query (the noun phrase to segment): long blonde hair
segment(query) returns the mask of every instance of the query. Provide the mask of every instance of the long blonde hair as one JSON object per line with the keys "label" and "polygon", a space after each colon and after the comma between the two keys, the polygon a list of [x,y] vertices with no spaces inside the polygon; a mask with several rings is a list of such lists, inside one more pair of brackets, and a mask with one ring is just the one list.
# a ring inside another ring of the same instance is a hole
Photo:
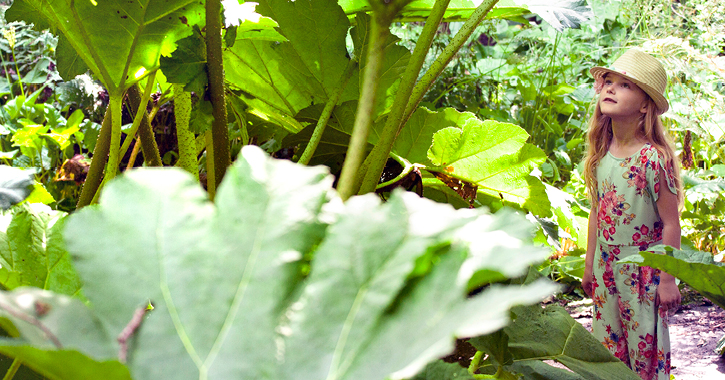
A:
{"label": "long blonde hair", "polygon": [[[679,162],[676,158],[672,141],[665,131],[662,121],[656,112],[656,106],[653,100],[648,95],[647,99],[646,113],[642,114],[637,129],[636,136],[650,143],[664,157],[666,164],[665,169],[671,172],[674,178],[678,199],[678,207],[681,208],[684,202],[683,186],[680,174]],[[596,169],[602,158],[606,155],[613,137],[611,118],[601,113],[599,102],[597,100],[594,112],[589,121],[588,137],[588,149],[585,164],[584,176],[590,202],[593,208],[598,202],[598,195]]]}

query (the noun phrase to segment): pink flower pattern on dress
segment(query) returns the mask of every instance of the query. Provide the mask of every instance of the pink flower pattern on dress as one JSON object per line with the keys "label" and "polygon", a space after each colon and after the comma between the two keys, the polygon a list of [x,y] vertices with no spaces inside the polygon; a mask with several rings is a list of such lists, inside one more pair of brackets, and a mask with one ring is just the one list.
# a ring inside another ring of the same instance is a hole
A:
{"label": "pink flower pattern on dress", "polygon": [[625,200],[624,195],[617,195],[616,187],[606,181],[602,184],[603,191],[599,198],[598,213],[598,230],[605,241],[609,241],[613,240],[612,236],[617,232],[616,228],[620,223],[625,224],[629,224],[636,215],[625,213],[631,206]]}

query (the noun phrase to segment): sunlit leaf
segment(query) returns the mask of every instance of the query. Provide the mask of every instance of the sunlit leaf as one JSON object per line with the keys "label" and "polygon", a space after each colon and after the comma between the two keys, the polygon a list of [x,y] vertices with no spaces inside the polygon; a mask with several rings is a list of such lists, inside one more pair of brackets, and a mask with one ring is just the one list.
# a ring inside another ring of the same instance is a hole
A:
{"label": "sunlit leaf", "polygon": [[34,181],[34,172],[4,165],[0,165],[0,210],[5,210],[20,202],[30,195],[33,189]]}
{"label": "sunlit leaf", "polygon": [[59,73],[65,73],[67,79],[84,71],[87,66],[94,74],[112,92],[125,89],[137,80],[133,75],[141,68],[147,72],[158,68],[161,54],[168,55],[176,48],[175,41],[191,34],[193,26],[204,22],[204,3],[192,0],[111,0],[98,3],[94,1],[75,1],[69,3],[63,0],[18,0],[6,12],[7,21],[24,21],[35,24],[38,29],[51,28],[64,36],[59,40],[58,53],[61,57],[66,55],[71,58],[59,60]]}
{"label": "sunlit leaf", "polygon": [[14,210],[12,219],[6,231],[0,231],[0,256],[2,263],[0,270],[0,284],[7,289],[12,289],[23,286],[31,286],[64,294],[75,295],[80,291],[81,285],[79,278],[72,266],[69,254],[66,250],[62,234],[64,223],[65,213],[50,210],[47,206],[40,204],[24,204]]}
{"label": "sunlit leaf", "polygon": [[428,151],[428,157],[434,165],[447,168],[447,175],[477,185],[479,196],[486,196],[490,199],[501,199],[505,202],[510,202],[525,208],[540,216],[549,216],[551,212],[544,186],[538,178],[533,177],[530,173],[545,160],[545,154],[538,148],[525,142],[529,136],[523,129],[515,125],[489,120],[483,121],[471,117],[462,119],[462,123],[441,129],[434,134],[433,143]]}

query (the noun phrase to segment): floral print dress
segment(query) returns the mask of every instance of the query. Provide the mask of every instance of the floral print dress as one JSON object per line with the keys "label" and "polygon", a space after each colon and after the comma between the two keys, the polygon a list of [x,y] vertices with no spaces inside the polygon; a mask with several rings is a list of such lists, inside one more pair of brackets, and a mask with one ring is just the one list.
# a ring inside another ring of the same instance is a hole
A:
{"label": "floral print dress", "polygon": [[619,264],[619,260],[659,243],[662,238],[662,222],[659,216],[656,203],[660,190],[660,171],[665,169],[666,186],[671,192],[677,194],[672,168],[664,166],[664,157],[651,144],[645,144],[638,152],[626,158],[616,158],[610,152],[601,160],[597,168],[598,201],[597,230],[597,248],[594,259],[593,276],[593,333],[612,353],[626,364],[644,380],[670,380],[670,346],[666,312],[655,307],[655,296],[659,278],[659,270],[627,263]]}

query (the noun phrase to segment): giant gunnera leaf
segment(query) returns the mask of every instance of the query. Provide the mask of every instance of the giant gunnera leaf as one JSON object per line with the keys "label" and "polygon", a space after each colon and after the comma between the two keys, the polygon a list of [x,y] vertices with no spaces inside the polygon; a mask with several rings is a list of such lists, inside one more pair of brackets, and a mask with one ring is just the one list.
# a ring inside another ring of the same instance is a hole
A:
{"label": "giant gunnera leaf", "polygon": [[[490,355],[486,365],[501,366],[510,372],[524,374],[524,379],[553,380],[573,380],[577,379],[598,380],[638,380],[638,376],[604,347],[580,324],[569,315],[566,310],[558,306],[550,306],[544,309],[537,305],[516,307],[511,311],[515,316],[514,322],[496,334],[469,340],[478,350],[483,350]],[[566,366],[571,372],[548,365],[542,360],[553,360]],[[496,347],[498,352],[494,352],[490,347]],[[504,356],[507,360],[501,360]]]}
{"label": "giant gunnera leaf", "polygon": [[428,125],[433,122],[439,125],[451,125],[433,133],[433,140],[427,152],[427,157],[433,165],[443,167],[446,175],[477,186],[478,198],[489,198],[481,203],[489,203],[491,199],[500,199],[523,207],[537,215],[546,216],[551,213],[549,203],[544,186],[538,178],[532,176],[531,172],[546,159],[544,152],[535,146],[526,142],[529,136],[526,131],[516,125],[490,120],[482,121],[467,113],[462,114],[455,111],[446,111],[441,115],[430,115],[423,118],[409,130],[404,129],[401,135],[411,133],[414,137],[404,139],[411,141],[405,149],[419,157],[421,145],[427,144],[431,129]]}
{"label": "giant gunnera leaf", "polygon": [[675,250],[668,249],[666,254],[661,254],[643,251],[636,255],[627,258],[625,262],[632,262],[642,265],[660,269],[680,279],[725,310],[725,266],[715,264],[712,259],[712,255],[706,252]]}
{"label": "giant gunnera leaf", "polygon": [[34,173],[31,171],[27,171],[9,166],[5,165],[0,165],[0,210],[4,210],[8,209],[13,205],[22,201],[30,195],[33,190],[34,179],[33,181]]}
{"label": "giant gunnera leaf", "polygon": [[[411,377],[431,361],[452,351],[455,337],[485,334],[506,326],[513,305],[534,303],[557,288],[546,280],[525,286],[492,284],[473,297],[466,296],[471,277],[478,272],[495,272],[504,278],[524,275],[531,263],[545,259],[547,252],[528,243],[532,232],[524,218],[510,211],[493,215],[481,210],[457,210],[405,192],[394,193],[386,204],[372,194],[349,199],[344,205],[331,188],[333,178],[324,167],[308,167],[270,158],[257,147],[247,146],[227,173],[213,204],[191,175],[175,168],[134,170],[109,183],[98,206],[77,211],[68,220],[65,235],[91,308],[57,295],[41,300],[56,314],[77,316],[74,329],[62,323],[26,324],[40,318],[32,297],[26,297],[26,306],[2,315],[23,328],[20,339],[0,343],[0,351],[12,356],[17,345],[41,347],[47,360],[31,360],[36,371],[64,364],[52,354],[60,346],[100,362],[112,361],[109,351],[125,359],[133,379],[378,379]],[[126,348],[115,337],[128,338]],[[105,378],[100,369],[95,378]],[[77,379],[63,375],[56,379]]]}
{"label": "giant gunnera leaf", "polygon": [[194,0],[85,0],[77,1],[55,0],[18,0],[13,3],[6,13],[7,21],[21,20],[34,24],[39,29],[50,28],[61,37],[58,46],[59,70],[67,80],[89,68],[111,93],[121,92],[136,81],[143,73],[158,69],[160,56],[169,54],[176,48],[175,41],[192,34],[192,25],[204,23],[204,3]]}
{"label": "giant gunnera leaf", "polygon": [[48,207],[41,204],[21,204],[12,209],[12,217],[6,229],[0,228],[0,285],[8,290],[23,286],[31,286],[69,295],[75,295],[79,293],[81,284],[77,274],[72,266],[70,256],[65,248],[62,234],[66,213],[52,210]]}

